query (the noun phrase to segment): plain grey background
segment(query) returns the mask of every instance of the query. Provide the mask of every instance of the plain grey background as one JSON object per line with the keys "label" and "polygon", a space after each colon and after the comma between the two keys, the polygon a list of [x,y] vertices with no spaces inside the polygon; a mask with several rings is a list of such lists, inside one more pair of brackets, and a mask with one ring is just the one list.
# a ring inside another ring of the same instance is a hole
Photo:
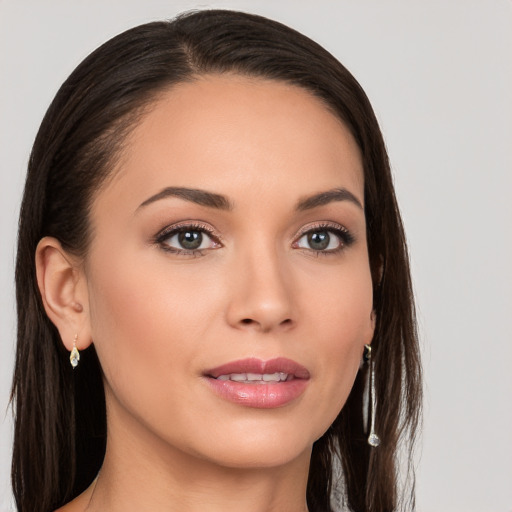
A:
{"label": "plain grey background", "polygon": [[0,293],[0,467],[0,510],[12,510],[9,481],[12,424],[7,406],[14,352],[15,318],[13,278],[17,216],[29,151],[42,116],[60,84],[78,63],[98,45],[126,28],[148,21],[171,17],[183,10],[212,7],[231,8],[262,14],[293,26],[324,45],[350,69],[368,93],[380,121],[389,150],[410,247],[420,323],[425,373],[425,408],[422,444],[417,473],[419,512],[512,512],[512,291],[512,199],[512,4],[510,0],[405,0],[271,1],[237,0],[209,2],[148,0],[0,0],[0,234],[1,238]]}

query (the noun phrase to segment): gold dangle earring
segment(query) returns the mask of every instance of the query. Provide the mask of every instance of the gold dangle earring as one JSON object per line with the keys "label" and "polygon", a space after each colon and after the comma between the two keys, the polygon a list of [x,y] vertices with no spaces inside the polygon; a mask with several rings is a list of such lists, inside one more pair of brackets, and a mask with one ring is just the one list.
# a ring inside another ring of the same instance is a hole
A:
{"label": "gold dangle earring", "polygon": [[369,364],[369,391],[368,406],[370,417],[370,432],[367,440],[369,445],[373,447],[379,447],[381,440],[375,432],[375,421],[376,399],[373,363],[371,357],[371,345],[365,344],[364,360]]}
{"label": "gold dangle earring", "polygon": [[75,334],[72,351],[71,350],[70,357],[70,362],[73,369],[75,369],[77,366],[79,362],[80,358],[80,354],[76,346],[77,338],[78,340],[78,334]]}

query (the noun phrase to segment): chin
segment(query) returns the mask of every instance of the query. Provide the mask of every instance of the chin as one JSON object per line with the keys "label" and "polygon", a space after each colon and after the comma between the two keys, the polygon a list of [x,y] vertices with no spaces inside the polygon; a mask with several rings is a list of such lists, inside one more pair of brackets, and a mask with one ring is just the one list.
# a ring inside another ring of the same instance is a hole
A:
{"label": "chin", "polygon": [[295,422],[291,424],[278,426],[266,424],[246,426],[246,428],[228,429],[221,432],[213,431],[207,449],[201,449],[202,457],[221,466],[228,468],[267,468],[283,466],[289,464],[298,459],[305,457],[309,459],[313,443],[326,431],[329,425],[315,429],[303,422]]}
{"label": "chin", "polygon": [[283,467],[305,456],[309,459],[311,452],[312,444],[297,446],[287,446],[287,444],[270,442],[265,446],[242,445],[235,445],[226,450],[217,450],[213,453],[208,454],[209,460],[222,467],[236,469],[265,469]]}

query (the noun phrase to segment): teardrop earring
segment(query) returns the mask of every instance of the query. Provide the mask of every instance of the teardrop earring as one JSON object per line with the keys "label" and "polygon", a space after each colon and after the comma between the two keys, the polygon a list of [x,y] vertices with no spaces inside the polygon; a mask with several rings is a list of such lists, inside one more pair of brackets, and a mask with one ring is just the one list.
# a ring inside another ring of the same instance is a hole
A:
{"label": "teardrop earring", "polygon": [[75,334],[72,351],[71,350],[70,357],[70,364],[74,370],[77,366],[79,362],[80,358],[80,354],[76,346],[76,343],[78,338],[78,334]]}
{"label": "teardrop earring", "polygon": [[369,445],[373,447],[378,447],[381,443],[379,436],[375,432],[375,415],[376,405],[375,380],[373,364],[371,357],[371,345],[365,344],[364,360],[369,364],[369,395],[368,404],[370,419],[370,432],[367,440]]}

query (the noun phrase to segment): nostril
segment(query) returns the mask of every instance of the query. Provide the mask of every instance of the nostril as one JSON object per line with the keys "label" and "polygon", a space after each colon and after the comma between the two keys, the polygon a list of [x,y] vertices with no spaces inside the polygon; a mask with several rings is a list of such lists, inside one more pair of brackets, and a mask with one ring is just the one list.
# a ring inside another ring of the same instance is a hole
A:
{"label": "nostril", "polygon": [[268,319],[265,321],[260,321],[256,319],[250,318],[243,318],[239,320],[238,326],[242,326],[245,328],[251,329],[255,328],[262,331],[262,332],[266,332],[278,327],[286,329],[290,328],[294,323],[292,319],[288,318],[282,319],[284,320],[274,322]]}

